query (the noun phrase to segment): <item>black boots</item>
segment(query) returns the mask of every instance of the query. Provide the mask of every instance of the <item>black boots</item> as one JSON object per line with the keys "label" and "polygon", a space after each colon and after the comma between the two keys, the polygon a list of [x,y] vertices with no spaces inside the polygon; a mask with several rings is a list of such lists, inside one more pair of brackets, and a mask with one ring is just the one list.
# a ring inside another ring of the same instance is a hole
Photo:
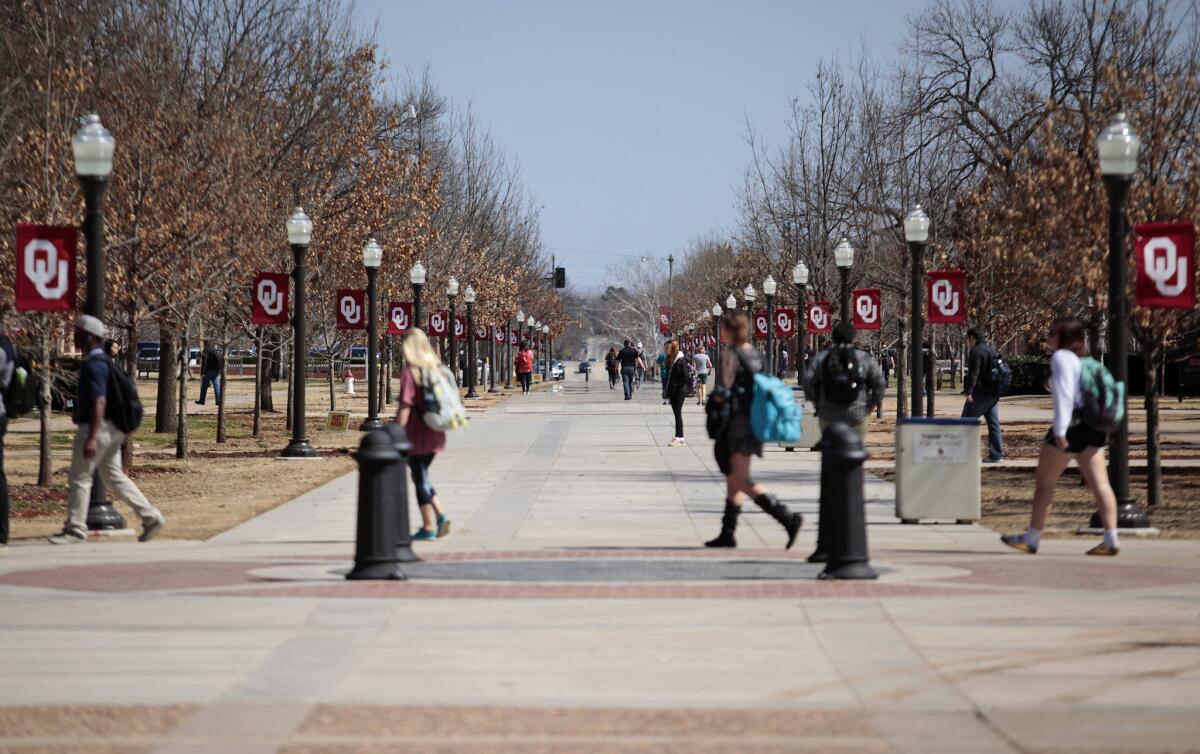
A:
{"label": "black boots", "polygon": [[799,513],[793,513],[771,493],[765,493],[753,499],[755,503],[785,528],[788,538],[785,549],[790,549],[793,545],[801,528],[803,521],[803,516]]}
{"label": "black boots", "polygon": [[737,525],[738,518],[742,509],[726,499],[722,522],[721,532],[716,538],[705,543],[705,547],[716,548],[735,548],[737,544],[734,535]]}

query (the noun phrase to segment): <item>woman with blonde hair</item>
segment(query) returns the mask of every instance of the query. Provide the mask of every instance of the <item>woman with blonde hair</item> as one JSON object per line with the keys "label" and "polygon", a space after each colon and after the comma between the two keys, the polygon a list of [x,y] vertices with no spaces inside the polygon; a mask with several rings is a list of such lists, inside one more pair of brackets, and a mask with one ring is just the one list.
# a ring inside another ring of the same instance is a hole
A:
{"label": "woman with blonde hair", "polygon": [[401,373],[398,400],[399,407],[395,421],[404,427],[412,448],[408,451],[407,459],[415,489],[423,525],[413,536],[413,540],[430,540],[445,536],[450,532],[450,521],[444,513],[429,477],[429,468],[436,454],[445,449],[445,434],[429,427],[422,418],[425,411],[424,379],[426,370],[439,368],[442,364],[439,355],[422,329],[412,329],[404,339],[402,349],[406,365]]}

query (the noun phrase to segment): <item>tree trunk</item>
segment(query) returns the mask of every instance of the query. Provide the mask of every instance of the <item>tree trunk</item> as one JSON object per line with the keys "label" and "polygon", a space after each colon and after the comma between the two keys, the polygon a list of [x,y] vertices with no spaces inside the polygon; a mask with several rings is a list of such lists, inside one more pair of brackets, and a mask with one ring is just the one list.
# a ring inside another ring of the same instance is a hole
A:
{"label": "tree trunk", "polygon": [[259,331],[259,374],[257,378],[259,401],[259,411],[274,412],[272,389],[272,384],[279,370],[279,359],[281,355],[281,347],[274,333],[266,332],[260,326]]}
{"label": "tree trunk", "polygon": [[187,382],[189,374],[188,361],[188,344],[185,330],[179,339],[179,350],[180,368],[178,382],[178,414],[176,426],[176,458],[185,460],[188,456],[187,395]]}
{"label": "tree trunk", "polygon": [[1160,343],[1156,343],[1144,349],[1145,396],[1147,465],[1146,475],[1147,497],[1147,506],[1158,506],[1162,498],[1161,451],[1159,437],[1159,363],[1164,355],[1164,346]]}
{"label": "tree trunk", "polygon": [[264,354],[263,331],[260,325],[256,331],[255,341],[256,345],[255,382],[252,428],[252,436],[259,437],[261,430],[262,394],[261,386],[265,383],[269,385],[269,379],[264,379]]}
{"label": "tree trunk", "polygon": [[385,350],[385,403],[389,405],[393,403],[392,384],[393,355],[392,344],[392,338],[389,334],[383,336],[386,345]]}
{"label": "tree trunk", "polygon": [[897,423],[906,417],[907,392],[906,387],[908,373],[907,368],[907,356],[905,320],[901,318],[898,322],[899,337],[897,344],[897,357],[895,371],[897,390]]}
{"label": "tree trunk", "polygon": [[175,432],[177,428],[176,382],[179,377],[176,356],[178,346],[176,332],[170,324],[161,322],[159,334],[159,360],[157,386],[157,402],[155,420],[155,433],[168,433]]}
{"label": "tree trunk", "polygon": [[334,376],[335,372],[333,360],[330,359],[327,378],[330,404],[330,411],[336,411],[335,377]]}
{"label": "tree trunk", "polygon": [[[135,385],[137,380],[137,352],[136,348],[137,332],[137,321],[135,317],[136,311],[131,311],[127,336],[127,344],[123,368]],[[132,467],[133,457],[133,435],[127,435],[123,443],[121,451],[123,468],[126,472]]]}
{"label": "tree trunk", "polygon": [[52,464],[50,427],[52,371],[50,365],[49,331],[49,316],[42,316],[42,330],[39,340],[39,359],[41,367],[41,382],[40,389],[41,409],[39,413],[39,464],[37,485],[43,487],[52,486]]}

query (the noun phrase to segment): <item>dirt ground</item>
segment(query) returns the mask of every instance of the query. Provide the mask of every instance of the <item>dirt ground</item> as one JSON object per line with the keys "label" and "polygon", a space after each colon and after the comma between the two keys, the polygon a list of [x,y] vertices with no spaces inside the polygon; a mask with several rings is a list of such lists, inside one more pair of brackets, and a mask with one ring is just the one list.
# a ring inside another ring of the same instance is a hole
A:
{"label": "dirt ground", "polygon": [[[292,435],[285,428],[286,385],[277,383],[274,398],[279,413],[263,413],[261,434],[252,436],[253,378],[230,377],[226,408],[226,443],[216,444],[216,409],[211,392],[206,407],[191,403],[199,397],[199,380],[189,380],[188,411],[189,459],[176,459],[174,434],[154,434],[155,383],[151,380],[139,380],[139,393],[146,407],[146,419],[134,438],[136,456],[129,475],[168,519],[162,538],[206,539],[355,469],[350,452],[362,439],[358,428],[367,410],[366,386],[359,382],[356,396],[346,396],[342,385],[337,383],[335,395],[337,410],[353,412],[348,432],[325,428],[330,404],[328,385],[323,381],[308,382],[306,395],[307,435],[321,460],[281,462],[276,458]],[[40,538],[59,530],[66,515],[67,476],[73,433],[66,415],[55,414],[53,420],[53,482],[51,487],[37,487],[37,419],[14,423],[5,439],[5,464],[11,492],[11,540]],[[507,393],[490,394],[477,388],[481,398],[465,401],[468,411],[484,410],[506,399]],[[116,504],[132,529],[140,528],[127,506]],[[390,418],[396,409],[395,404],[386,407],[383,418]]]}

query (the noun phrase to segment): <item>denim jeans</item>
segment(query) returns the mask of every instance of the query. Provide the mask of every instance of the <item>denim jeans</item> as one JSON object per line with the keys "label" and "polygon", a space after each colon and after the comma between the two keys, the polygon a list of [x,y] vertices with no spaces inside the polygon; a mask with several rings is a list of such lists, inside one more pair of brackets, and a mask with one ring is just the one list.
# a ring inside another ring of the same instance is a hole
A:
{"label": "denim jeans", "polygon": [[209,385],[213,386],[216,403],[221,403],[222,397],[221,392],[220,375],[219,373],[211,375],[205,372],[202,376],[202,381],[199,401],[204,404]]}
{"label": "denim jeans", "polygon": [[984,417],[988,428],[988,458],[994,460],[1003,459],[1003,437],[998,412],[998,398],[983,397],[965,403],[961,416],[965,418],[973,418]]}
{"label": "denim jeans", "polygon": [[634,369],[622,369],[621,374],[625,400],[631,400],[633,393],[633,385],[635,377]]}

